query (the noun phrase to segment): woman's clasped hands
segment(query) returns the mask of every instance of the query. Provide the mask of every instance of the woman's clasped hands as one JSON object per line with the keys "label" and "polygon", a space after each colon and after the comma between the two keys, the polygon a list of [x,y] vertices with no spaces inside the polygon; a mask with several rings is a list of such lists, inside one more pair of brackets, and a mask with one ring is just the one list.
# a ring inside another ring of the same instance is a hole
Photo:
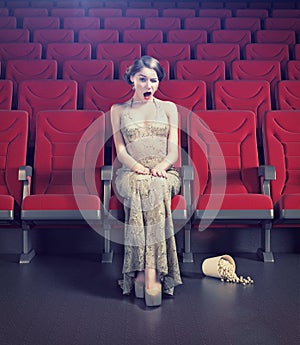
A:
{"label": "woman's clasped hands", "polygon": [[167,178],[167,171],[159,167],[159,164],[155,167],[151,169],[148,168],[139,163],[137,163],[132,169],[132,171],[138,174],[147,175],[151,175],[157,177]]}

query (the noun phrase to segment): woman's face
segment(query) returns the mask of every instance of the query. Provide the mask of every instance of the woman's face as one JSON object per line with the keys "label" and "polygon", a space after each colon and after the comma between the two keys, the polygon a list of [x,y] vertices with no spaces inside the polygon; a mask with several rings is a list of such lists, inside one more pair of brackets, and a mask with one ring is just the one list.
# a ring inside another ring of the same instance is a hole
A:
{"label": "woman's face", "polygon": [[152,101],[154,96],[154,94],[158,88],[159,84],[159,82],[157,74],[155,70],[153,69],[147,68],[145,67],[142,69],[130,78],[133,83],[135,88],[135,92],[134,99],[140,101]]}

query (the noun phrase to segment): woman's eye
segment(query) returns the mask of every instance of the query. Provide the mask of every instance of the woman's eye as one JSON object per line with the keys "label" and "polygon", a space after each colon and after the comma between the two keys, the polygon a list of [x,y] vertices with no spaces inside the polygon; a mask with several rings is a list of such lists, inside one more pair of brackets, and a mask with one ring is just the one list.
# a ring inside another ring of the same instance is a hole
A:
{"label": "woman's eye", "polygon": [[145,82],[147,80],[143,77],[139,77],[141,78],[139,79],[141,82]]}
{"label": "woman's eye", "polygon": [[152,84],[153,83],[157,83],[157,79],[151,79]]}

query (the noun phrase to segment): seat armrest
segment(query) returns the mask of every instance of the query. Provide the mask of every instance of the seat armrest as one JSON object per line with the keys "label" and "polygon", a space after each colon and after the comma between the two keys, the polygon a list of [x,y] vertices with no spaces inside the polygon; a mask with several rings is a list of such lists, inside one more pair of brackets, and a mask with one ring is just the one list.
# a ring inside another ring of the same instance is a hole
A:
{"label": "seat armrest", "polygon": [[269,196],[271,196],[270,183],[271,180],[276,180],[276,171],[274,166],[270,165],[263,165],[258,167],[258,176],[260,177],[261,183],[261,189],[263,193]]}
{"label": "seat armrest", "polygon": [[18,179],[19,181],[23,181],[23,192],[22,199],[30,195],[31,187],[32,168],[31,166],[20,166],[19,168],[18,175]]}
{"label": "seat armrest", "polygon": [[191,198],[192,200],[191,191],[191,182],[194,178],[194,171],[193,167],[188,165],[185,165],[180,167],[179,171],[182,181],[182,193],[185,199],[187,207],[188,216],[190,215],[191,211]]}
{"label": "seat armrest", "polygon": [[107,210],[108,212],[109,200],[111,196],[111,191],[112,185],[111,187],[113,176],[113,166],[107,165],[108,166],[103,166],[101,169],[101,181],[103,181],[103,204],[105,213]]}

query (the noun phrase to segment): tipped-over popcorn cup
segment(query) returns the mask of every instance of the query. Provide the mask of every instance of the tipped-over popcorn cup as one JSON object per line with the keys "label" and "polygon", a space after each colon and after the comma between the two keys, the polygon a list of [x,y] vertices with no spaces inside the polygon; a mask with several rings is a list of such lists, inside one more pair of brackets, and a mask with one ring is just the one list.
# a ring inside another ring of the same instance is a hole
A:
{"label": "tipped-over popcorn cup", "polygon": [[225,254],[226,255],[222,255],[205,259],[202,264],[202,270],[205,275],[208,276],[216,278],[224,278],[224,269],[229,270],[234,274],[235,272],[236,267],[234,259],[229,255]]}

